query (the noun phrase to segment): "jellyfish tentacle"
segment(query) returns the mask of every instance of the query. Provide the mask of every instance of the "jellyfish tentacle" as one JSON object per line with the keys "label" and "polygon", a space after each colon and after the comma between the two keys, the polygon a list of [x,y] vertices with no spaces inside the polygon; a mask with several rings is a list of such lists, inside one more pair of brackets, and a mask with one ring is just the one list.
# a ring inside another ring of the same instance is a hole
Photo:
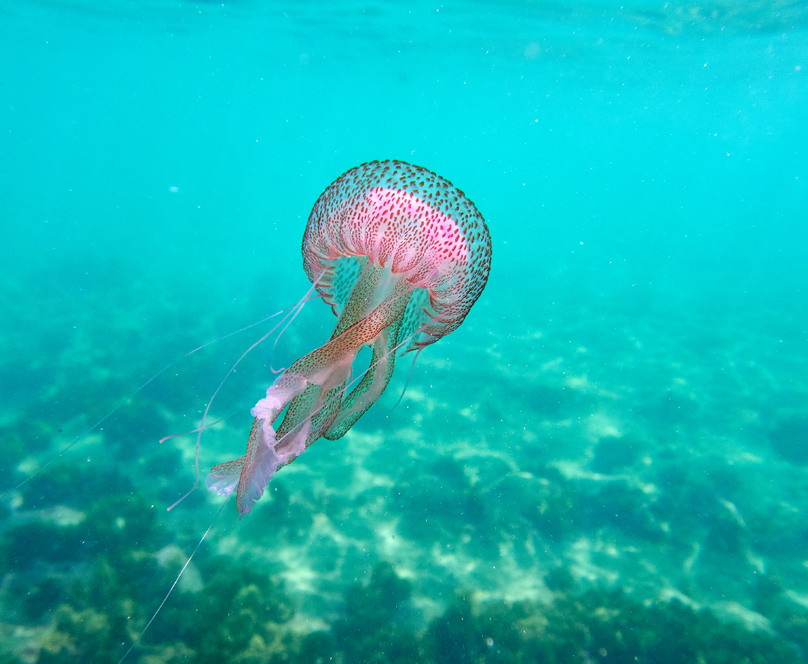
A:
{"label": "jellyfish tentacle", "polygon": [[[409,301],[410,293],[407,302],[400,304],[401,312],[392,324],[382,330],[373,341],[373,353],[369,369],[342,404],[348,380],[326,392],[310,384],[303,393],[290,403],[284,421],[276,434],[279,440],[301,422],[309,413],[316,412],[306,444],[306,448],[321,436],[333,440],[343,436],[379,397],[387,386],[392,375],[395,364],[395,355],[389,352],[390,340],[397,344],[398,335]],[[362,262],[362,271],[355,287],[347,299],[338,323],[332,336],[332,340],[350,326],[356,323],[364,317],[382,281],[392,276],[391,271],[368,264],[365,258]],[[339,423],[339,435],[335,426]]]}
{"label": "jellyfish tentacle", "polygon": [[[214,491],[220,495],[229,495],[237,485],[241,472],[247,456],[243,456],[238,459],[216,465],[211,470],[206,478],[206,486],[208,490]],[[254,430],[256,423],[262,422],[259,420],[254,420]]]}
{"label": "jellyfish tentacle", "polygon": [[348,381],[345,381],[340,385],[323,394],[313,412],[311,427],[306,444],[306,449],[324,434],[330,427],[337,416],[341,406],[343,397],[347,389]]}
{"label": "jellyfish tentacle", "polygon": [[419,348],[416,352],[410,367],[404,386],[400,395],[394,406],[388,411],[388,413],[395,409],[399,405],[403,398],[405,394],[417,360],[423,348]]}
{"label": "jellyfish tentacle", "polygon": [[253,503],[260,498],[281,461],[274,448],[275,436],[272,428],[267,421],[260,419],[255,419],[249,441],[244,463],[239,476],[237,492],[237,509],[240,517],[249,512]]}
{"label": "jellyfish tentacle", "polygon": [[388,290],[391,282],[389,275],[385,275],[385,270],[368,262],[367,258],[363,258],[361,262],[361,273],[345,304],[331,337],[334,339],[363,318],[374,308],[371,304],[375,295],[382,287],[381,281],[388,281]]}
{"label": "jellyfish tentacle", "polygon": [[[252,504],[259,499],[275,472],[292,461],[303,452],[310,443],[330,427],[341,405],[341,393],[358,349],[372,341],[403,316],[413,289],[407,281],[399,281],[394,284],[388,297],[367,316],[354,323],[335,338],[298,360],[268,388],[266,397],[260,400],[251,411],[255,419],[240,472],[237,487],[237,507],[240,517],[251,511]],[[238,461],[213,467],[207,484],[212,489],[223,495],[233,490],[233,475]],[[272,425],[285,408],[287,412],[276,434]],[[323,412],[328,394],[336,395],[328,403],[327,411]]]}
{"label": "jellyfish tentacle", "polygon": [[344,436],[347,432],[377,400],[385,390],[392,376],[395,366],[395,352],[390,352],[390,340],[393,339],[393,346],[398,342],[398,334],[404,315],[403,311],[393,324],[381,332],[374,341],[370,368],[355,387],[345,399],[331,425],[322,436],[329,440],[336,440]]}
{"label": "jellyfish tentacle", "polygon": [[[319,385],[310,383],[300,395],[291,401],[281,425],[278,429],[276,436],[277,440],[276,449],[281,452],[288,447],[287,441],[290,434],[306,420],[310,421],[309,436],[305,443],[306,448],[327,429],[338,412],[347,381],[329,389],[325,389]],[[291,464],[292,457],[286,462]]]}
{"label": "jellyfish tentacle", "polygon": [[[346,379],[352,362],[361,347],[372,342],[383,330],[398,319],[406,308],[414,288],[407,281],[396,281],[386,299],[380,303],[367,315],[362,316],[327,343],[298,360],[287,371],[304,376],[307,381],[330,389]],[[346,306],[346,320],[351,316]]]}

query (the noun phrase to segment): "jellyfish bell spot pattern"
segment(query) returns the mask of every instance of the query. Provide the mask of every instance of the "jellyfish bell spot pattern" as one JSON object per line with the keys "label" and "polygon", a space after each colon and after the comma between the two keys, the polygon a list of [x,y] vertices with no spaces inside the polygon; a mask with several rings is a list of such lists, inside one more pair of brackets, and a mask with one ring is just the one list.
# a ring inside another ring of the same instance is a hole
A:
{"label": "jellyfish bell spot pattern", "polygon": [[[225,496],[236,490],[239,517],[249,512],[277,470],[290,463],[320,437],[335,440],[343,436],[383,393],[393,373],[396,354],[423,349],[459,327],[486,285],[491,263],[491,240],[485,221],[472,202],[449,181],[425,169],[400,161],[375,161],[351,169],[329,186],[315,203],[304,234],[302,250],[306,275],[337,317],[337,324],[328,342],[294,362],[273,383],[251,411],[254,419],[245,456],[213,467],[207,478],[207,488]],[[352,365],[360,349],[367,345],[373,348],[370,368],[353,384]]]}

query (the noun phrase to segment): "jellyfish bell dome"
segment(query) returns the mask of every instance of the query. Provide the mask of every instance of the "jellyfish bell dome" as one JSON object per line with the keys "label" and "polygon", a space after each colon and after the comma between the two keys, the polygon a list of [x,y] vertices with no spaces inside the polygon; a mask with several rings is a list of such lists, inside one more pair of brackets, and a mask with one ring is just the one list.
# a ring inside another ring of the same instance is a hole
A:
{"label": "jellyfish bell dome", "polygon": [[400,161],[378,161],[364,164],[347,172],[326,189],[314,205],[303,240],[304,266],[310,281],[322,275],[315,288],[340,316],[360,273],[379,270],[387,277],[369,306],[373,305],[396,280],[406,281],[419,296],[413,297],[409,305],[407,329],[413,331],[428,323],[411,343],[409,349],[433,343],[458,327],[484,289],[490,268],[491,242],[485,221],[472,202],[447,180],[424,168]]}

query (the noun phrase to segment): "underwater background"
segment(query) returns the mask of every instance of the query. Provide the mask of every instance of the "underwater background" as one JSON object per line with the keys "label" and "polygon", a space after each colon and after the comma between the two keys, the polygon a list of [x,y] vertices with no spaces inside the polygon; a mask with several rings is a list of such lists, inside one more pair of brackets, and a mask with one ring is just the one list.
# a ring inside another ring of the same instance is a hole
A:
{"label": "underwater background", "polygon": [[[342,172],[373,159],[403,159],[435,171],[464,191],[487,220],[494,248],[489,285],[461,328],[420,355],[399,406],[411,355],[402,360],[388,391],[341,441],[320,441],[273,479],[264,497],[242,521],[229,503],[127,662],[456,663],[675,663],[804,662],[808,655],[808,2],[792,0],[516,2],[190,2],[147,0],[4,0],[0,8],[0,372],[0,663],[118,662],[141,633],[224,501],[201,486],[171,512],[165,510],[194,485],[194,435],[158,440],[196,428],[212,395],[240,354],[270,329],[274,319],[226,337],[298,301],[308,288],[299,249],[313,201]],[[314,300],[276,343],[268,341],[248,355],[217,395],[200,448],[200,470],[242,454],[251,424],[249,411],[275,377],[269,366],[284,366],[327,340],[336,322],[328,307]]]}

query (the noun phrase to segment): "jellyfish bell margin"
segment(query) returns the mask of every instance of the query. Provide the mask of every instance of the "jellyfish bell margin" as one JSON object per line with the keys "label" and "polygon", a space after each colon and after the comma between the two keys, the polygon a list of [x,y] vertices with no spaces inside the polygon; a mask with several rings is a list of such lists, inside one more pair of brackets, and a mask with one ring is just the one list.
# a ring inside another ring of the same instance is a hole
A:
{"label": "jellyfish bell margin", "polygon": [[[472,202],[449,181],[428,170],[402,161],[375,161],[355,167],[336,180],[317,199],[308,221],[302,244],[304,268],[315,289],[338,318],[328,342],[294,362],[273,383],[251,411],[254,419],[245,456],[213,467],[206,480],[207,488],[223,496],[236,490],[238,516],[243,517],[263,493],[275,472],[295,459],[321,436],[334,441],[344,435],[383,393],[394,371],[396,351],[421,350],[458,328],[486,286],[491,262],[491,240],[485,221]],[[360,349],[369,344],[373,350],[369,368],[351,383],[353,363]]]}

